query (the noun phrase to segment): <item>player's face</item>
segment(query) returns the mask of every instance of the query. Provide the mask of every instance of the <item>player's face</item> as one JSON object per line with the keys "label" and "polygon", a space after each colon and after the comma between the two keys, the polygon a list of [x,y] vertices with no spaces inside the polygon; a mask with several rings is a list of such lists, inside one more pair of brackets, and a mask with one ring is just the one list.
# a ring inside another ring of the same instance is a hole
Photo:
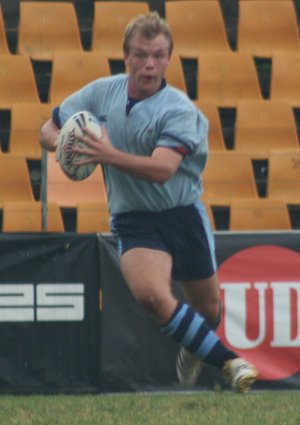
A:
{"label": "player's face", "polygon": [[159,91],[165,72],[170,60],[169,47],[169,42],[163,34],[160,34],[152,39],[148,39],[141,36],[137,35],[131,39],[129,53],[125,55],[125,63],[128,69],[129,75],[129,96],[134,98],[141,99],[151,96]]}

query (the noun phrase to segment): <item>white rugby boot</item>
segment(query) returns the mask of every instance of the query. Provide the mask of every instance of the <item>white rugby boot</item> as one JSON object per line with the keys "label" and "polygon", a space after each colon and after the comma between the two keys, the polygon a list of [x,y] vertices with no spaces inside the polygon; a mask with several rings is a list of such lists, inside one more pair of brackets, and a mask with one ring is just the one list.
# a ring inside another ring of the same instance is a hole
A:
{"label": "white rugby boot", "polygon": [[195,385],[200,374],[202,369],[203,363],[198,357],[191,353],[183,347],[181,347],[178,354],[177,358],[176,367],[178,379],[181,384],[186,387],[191,389]]}
{"label": "white rugby boot", "polygon": [[236,358],[226,362],[223,368],[223,374],[225,379],[231,386],[233,390],[239,393],[245,393],[249,391],[251,386],[256,380],[258,374],[256,368],[245,360],[241,358]]}

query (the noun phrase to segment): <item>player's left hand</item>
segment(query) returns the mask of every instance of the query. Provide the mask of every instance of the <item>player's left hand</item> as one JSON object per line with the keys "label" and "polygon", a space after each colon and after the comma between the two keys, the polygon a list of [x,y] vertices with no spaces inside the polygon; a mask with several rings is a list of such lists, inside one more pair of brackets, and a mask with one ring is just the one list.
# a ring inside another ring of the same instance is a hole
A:
{"label": "player's left hand", "polygon": [[83,154],[88,157],[82,160],[77,160],[75,164],[80,165],[92,163],[98,163],[102,164],[109,163],[112,157],[115,150],[109,139],[106,128],[102,126],[102,136],[98,137],[93,132],[86,128],[82,129],[83,134],[81,135],[76,134],[76,138],[82,142],[86,146],[84,147],[74,146],[72,149],[73,152],[79,154]]}

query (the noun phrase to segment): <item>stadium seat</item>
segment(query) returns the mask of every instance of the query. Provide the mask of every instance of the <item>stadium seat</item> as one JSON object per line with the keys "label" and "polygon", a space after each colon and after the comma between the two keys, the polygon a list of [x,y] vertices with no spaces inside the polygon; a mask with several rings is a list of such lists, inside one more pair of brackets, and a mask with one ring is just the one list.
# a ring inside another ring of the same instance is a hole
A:
{"label": "stadium seat", "polygon": [[71,2],[24,1],[20,1],[20,13],[18,33],[17,53],[26,54],[33,60],[40,61],[51,61],[54,51],[82,51],[83,49],[80,34],[79,25],[74,4]]}
{"label": "stadium seat", "polygon": [[56,106],[58,104],[72,93],[92,81],[104,76],[110,75],[110,69],[108,59],[96,52],[65,52],[67,53],[57,52],[53,54],[52,68],[49,91],[49,102]]}
{"label": "stadium seat", "polygon": [[270,58],[275,51],[300,51],[299,33],[297,21],[297,16],[294,5],[292,1],[265,1],[261,0],[259,1],[243,1],[239,2],[239,14],[237,32],[237,50],[240,52],[246,52],[252,54],[253,56]]}
{"label": "stadium seat", "polygon": [[9,49],[7,40],[5,24],[3,16],[3,13],[1,5],[0,6],[0,54],[10,54],[10,50]]}
{"label": "stadium seat", "polygon": [[176,54],[184,58],[197,58],[200,53],[211,52],[230,52],[231,50],[228,41],[222,11],[218,1],[195,1],[167,1],[165,4],[165,15],[173,34]]}
{"label": "stadium seat", "polygon": [[207,165],[203,173],[204,194],[203,198],[204,202],[209,204],[212,206],[229,206],[231,199],[239,197],[245,198],[246,197],[256,199],[258,196],[254,174],[250,157],[247,155],[242,153],[226,152],[216,152],[212,151],[210,154]]}
{"label": "stadium seat", "polygon": [[96,202],[82,202],[77,204],[77,216],[76,229],[78,233],[111,232],[109,222],[110,217],[107,202]]}
{"label": "stadium seat", "polygon": [[209,122],[209,131],[208,135],[209,147],[210,150],[218,150],[225,151],[226,147],[223,134],[221,121],[219,115],[218,108],[212,103],[207,102],[195,101],[195,105],[202,111],[207,118]]}
{"label": "stadium seat", "polygon": [[236,150],[246,152],[250,155],[252,159],[267,159],[270,150],[276,149],[295,148],[299,147],[297,129],[294,115],[291,107],[287,103],[268,100],[262,101],[242,101],[237,104],[234,141]]}
{"label": "stadium seat", "polygon": [[34,197],[30,179],[29,170],[27,166],[26,160],[24,157],[7,154],[0,154],[0,202],[2,203],[8,201],[34,201]]}
{"label": "stadium seat", "polygon": [[270,98],[273,100],[289,102],[287,103],[296,108],[300,108],[300,52],[277,52],[272,55],[272,69],[270,87]]}
{"label": "stadium seat", "polygon": [[8,149],[9,153],[23,156],[27,159],[34,160],[41,160],[42,150],[39,141],[39,134],[42,124],[48,120],[51,115],[51,110],[52,108],[50,104],[42,104],[34,103],[36,104],[29,103],[31,104],[13,104],[11,108],[11,123]]}
{"label": "stadium seat", "polygon": [[0,109],[10,109],[14,103],[35,103],[40,102],[37,86],[33,69],[31,62],[28,56],[24,55],[0,55],[0,68],[1,72],[0,85]]}
{"label": "stadium seat", "polygon": [[126,26],[135,16],[149,12],[149,5],[145,2],[133,2],[127,1],[121,2],[114,1],[112,2],[96,1],[94,3],[94,16],[92,32],[92,37],[91,50],[99,52],[101,55],[110,59],[117,59],[122,60],[124,56],[122,47],[123,39],[123,34]]}
{"label": "stadium seat", "polygon": [[234,108],[239,100],[262,100],[262,98],[259,81],[254,61],[251,55],[246,53],[210,53],[198,55],[198,61],[197,96],[197,100],[214,103],[218,107],[230,107]]}
{"label": "stadium seat", "polygon": [[271,199],[279,199],[283,200],[288,204],[293,204],[297,205],[300,204],[300,148],[297,149],[277,151],[271,151],[269,155],[269,159],[267,187],[267,197]]}
{"label": "stadium seat", "polygon": [[106,201],[106,194],[103,176],[101,168],[99,166],[87,179],[80,181],[73,181],[66,176],[61,169],[58,163],[56,162],[54,153],[47,153],[48,160],[47,178],[47,203],[56,203],[62,208],[76,208],[78,203],[85,202]]}
{"label": "stadium seat", "polygon": [[[2,232],[42,232],[42,204],[38,201],[31,202],[3,202],[3,217]],[[54,204],[50,204],[48,207],[48,232],[63,232],[64,230],[62,218],[59,208]]]}
{"label": "stadium seat", "polygon": [[268,199],[264,198],[258,199],[244,199],[232,199],[230,203],[229,230],[236,231],[257,231],[280,230],[292,230],[291,222],[287,205],[284,201],[275,199]]}
{"label": "stadium seat", "polygon": [[177,54],[173,53],[168,67],[166,73],[166,79],[169,84],[187,93],[187,89],[184,72],[181,60],[180,58]]}

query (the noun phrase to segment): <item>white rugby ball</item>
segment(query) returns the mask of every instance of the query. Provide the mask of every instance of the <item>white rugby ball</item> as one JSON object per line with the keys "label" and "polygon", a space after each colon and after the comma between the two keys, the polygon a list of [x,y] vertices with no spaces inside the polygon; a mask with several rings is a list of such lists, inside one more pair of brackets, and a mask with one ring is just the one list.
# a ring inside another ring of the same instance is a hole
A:
{"label": "white rugby ball", "polygon": [[72,152],[73,146],[85,147],[84,143],[76,138],[76,135],[83,135],[82,129],[86,128],[93,132],[99,138],[102,134],[100,123],[94,115],[88,111],[81,111],[76,113],[67,120],[61,129],[58,138],[56,151],[59,164],[66,175],[73,180],[78,181],[84,180],[91,175],[91,174],[96,168],[98,164],[91,163],[93,164],[76,165],[73,161],[85,159],[88,156]]}

